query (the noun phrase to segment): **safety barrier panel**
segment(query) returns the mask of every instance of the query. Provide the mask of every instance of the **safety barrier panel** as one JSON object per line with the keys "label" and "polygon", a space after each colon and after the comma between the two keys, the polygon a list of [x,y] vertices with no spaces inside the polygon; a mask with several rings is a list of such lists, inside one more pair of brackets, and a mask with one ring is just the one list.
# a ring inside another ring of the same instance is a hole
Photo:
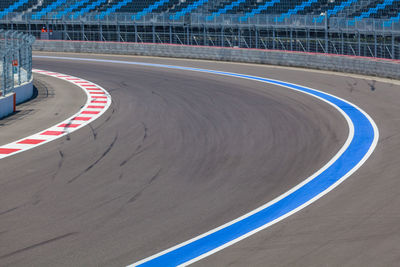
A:
{"label": "safety barrier panel", "polygon": [[337,71],[347,73],[352,73],[390,78],[400,79],[400,60],[392,60],[362,57],[298,52],[288,52],[273,50],[251,49],[231,48],[196,46],[174,45],[133,43],[110,42],[92,42],[70,41],[36,41],[32,48],[37,51],[60,52],[104,53],[102,54],[120,54],[167,57],[201,59],[253,63],[310,68],[324,70]]}

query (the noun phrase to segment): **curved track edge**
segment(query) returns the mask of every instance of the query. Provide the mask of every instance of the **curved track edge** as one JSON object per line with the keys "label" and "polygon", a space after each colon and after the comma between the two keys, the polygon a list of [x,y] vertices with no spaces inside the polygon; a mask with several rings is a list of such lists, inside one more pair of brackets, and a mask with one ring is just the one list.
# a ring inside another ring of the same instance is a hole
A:
{"label": "curved track edge", "polygon": [[202,259],[242,240],[284,219],[309,205],[328,193],[349,177],[365,163],[376,147],[379,137],[379,131],[373,119],[364,111],[355,105],[345,100],[321,91],[291,83],[254,76],[213,70],[167,65],[111,60],[44,56],[34,56],[40,58],[59,59],[124,64],[192,71],[252,80],[283,87],[312,96],[331,105],[343,115],[349,126],[349,135],[344,145],[328,163],[307,179],[280,196],[260,207],[236,219],[210,231],[149,257],[135,263],[129,266],[185,266]]}
{"label": "curved track edge", "polygon": [[32,135],[4,145],[0,146],[0,159],[12,156],[55,140],[67,135],[89,124],[98,118],[110,107],[112,100],[110,94],[102,87],[92,82],[73,76],[49,71],[36,69],[33,69],[33,72],[58,78],[69,82],[81,88],[87,94],[87,100],[84,106],[75,114],[63,121],[49,128]]}

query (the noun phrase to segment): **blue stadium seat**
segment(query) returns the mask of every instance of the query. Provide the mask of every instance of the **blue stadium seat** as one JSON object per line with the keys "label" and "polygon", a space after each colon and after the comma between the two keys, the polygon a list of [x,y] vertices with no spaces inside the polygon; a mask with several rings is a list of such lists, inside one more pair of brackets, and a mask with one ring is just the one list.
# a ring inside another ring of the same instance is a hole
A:
{"label": "blue stadium seat", "polygon": [[396,16],[391,18],[387,21],[386,20],[383,24],[384,27],[391,27],[393,23],[399,23],[400,19],[400,13]]}
{"label": "blue stadium seat", "polygon": [[173,15],[170,16],[171,21],[173,19],[175,19],[176,20],[198,8],[208,2],[210,0],[199,0],[195,2],[194,3],[189,5]]}
{"label": "blue stadium seat", "polygon": [[98,0],[94,2],[93,2],[72,15],[72,18],[76,19],[81,16],[89,12],[97,7],[98,7],[102,4],[106,3],[107,0]]}
{"label": "blue stadium seat", "polygon": [[[329,17],[334,15],[338,13],[347,7],[356,2],[358,1],[356,0],[348,0],[343,2],[339,5],[334,6],[334,8],[326,11],[326,17],[330,18]],[[319,23],[320,23],[324,21],[325,16],[321,16],[318,18],[314,20]]]}
{"label": "blue stadium seat", "polygon": [[132,0],[125,0],[118,2],[113,5],[100,13],[99,18],[102,19],[107,15],[108,15],[115,12],[128,4],[132,2]]}
{"label": "blue stadium seat", "polygon": [[83,0],[73,3],[67,7],[63,10],[57,13],[56,18],[61,19],[64,15],[68,15],[70,13],[75,9],[77,9],[90,1],[91,0]]}
{"label": "blue stadium seat", "polygon": [[27,4],[29,0],[20,0],[18,1],[17,1],[12,4],[10,3],[12,2],[6,1],[3,3],[7,6],[9,6],[0,12],[0,18],[2,18],[8,14],[12,12],[17,10],[17,9],[25,4]]}
{"label": "blue stadium seat", "polygon": [[228,13],[226,12],[233,9],[233,8],[238,6],[246,1],[247,0],[236,0],[238,1],[233,1],[233,2],[221,8],[217,11],[213,13],[209,16],[208,15],[207,20],[211,20],[215,17],[217,17],[223,14]]}
{"label": "blue stadium seat", "polygon": [[356,20],[357,21],[361,21],[364,18],[368,18],[372,15],[378,13],[378,11],[386,8],[386,6],[392,5],[395,0],[386,0],[382,3],[378,4],[374,7],[372,7],[368,10],[366,11],[361,13],[361,15],[357,16],[352,20],[347,23],[350,25],[355,25]]}
{"label": "blue stadium seat", "polygon": [[38,12],[37,13],[32,15],[32,19],[40,19],[48,13],[49,13],[58,7],[66,3],[68,1],[66,0],[58,0],[54,2],[53,2],[49,5],[42,9]]}
{"label": "blue stadium seat", "polygon": [[305,8],[310,6],[314,3],[318,2],[318,0],[309,0],[307,1],[306,1],[289,10],[289,11],[281,15],[278,19],[278,21],[282,22],[285,18],[289,18],[291,15],[296,14],[300,11],[304,10]]}
{"label": "blue stadium seat", "polygon": [[271,7],[275,4],[280,2],[282,0],[274,0],[270,1],[265,3],[266,4],[261,5],[257,8],[252,10],[244,15],[245,16],[240,17],[240,20],[243,21],[247,20],[248,18],[252,17],[257,14],[259,14],[263,11],[266,10]]}

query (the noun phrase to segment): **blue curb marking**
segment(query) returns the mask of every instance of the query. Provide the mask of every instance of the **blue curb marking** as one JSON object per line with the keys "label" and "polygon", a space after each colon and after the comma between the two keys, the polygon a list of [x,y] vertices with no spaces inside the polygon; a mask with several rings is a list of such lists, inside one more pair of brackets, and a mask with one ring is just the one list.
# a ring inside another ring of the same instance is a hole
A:
{"label": "blue curb marking", "polygon": [[333,187],[337,182],[354,169],[364,160],[368,157],[374,148],[379,134],[377,128],[373,126],[373,121],[359,109],[350,103],[328,94],[298,85],[254,76],[218,71],[167,65],[109,60],[38,56],[36,57],[76,60],[81,60],[157,67],[195,71],[248,79],[286,87],[318,97],[327,101],[339,108],[349,117],[354,127],[354,135],[347,149],[328,167],[318,175],[291,193],[276,202],[253,214],[225,227],[193,241],[153,258],[152,257],[137,266],[176,266],[187,262],[201,256],[272,222],[284,216],[317,197],[317,196]]}

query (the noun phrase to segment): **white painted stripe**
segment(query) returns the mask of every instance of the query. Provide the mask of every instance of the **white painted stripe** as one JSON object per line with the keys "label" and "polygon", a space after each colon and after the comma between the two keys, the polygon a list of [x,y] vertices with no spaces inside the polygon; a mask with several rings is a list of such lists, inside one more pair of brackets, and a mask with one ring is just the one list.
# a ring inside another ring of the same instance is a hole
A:
{"label": "white painted stripe", "polygon": [[[105,89],[98,85],[92,82],[76,77],[64,74],[57,73],[41,70],[34,69],[33,71],[42,75],[47,75],[52,77],[56,77],[63,80],[67,81],[76,86],[80,87],[85,93],[87,97],[87,100],[83,108],[82,108],[76,113],[67,119],[58,123],[55,125],[38,133],[28,136],[7,144],[0,146],[0,149],[19,149],[21,150],[8,154],[0,154],[0,159],[15,155],[28,150],[58,139],[79,129],[89,124],[99,118],[103,114],[105,113],[110,106],[112,102],[111,96]],[[83,85],[87,85],[89,84],[97,87],[103,92],[105,93],[101,95],[107,97],[101,100],[107,102],[100,105],[105,107],[97,110],[101,111],[97,114],[81,114],[82,111],[89,110],[93,110],[87,106],[91,105],[97,105],[90,102],[94,100],[89,92]],[[36,144],[19,144],[17,143],[27,139],[37,139],[44,140],[43,142]],[[62,131],[63,133],[59,135],[43,135],[43,133],[48,131]],[[58,127],[62,124],[81,124],[76,127]],[[90,120],[86,121],[82,120],[74,120],[75,117],[90,117]],[[82,85],[76,82],[84,82]]]}

